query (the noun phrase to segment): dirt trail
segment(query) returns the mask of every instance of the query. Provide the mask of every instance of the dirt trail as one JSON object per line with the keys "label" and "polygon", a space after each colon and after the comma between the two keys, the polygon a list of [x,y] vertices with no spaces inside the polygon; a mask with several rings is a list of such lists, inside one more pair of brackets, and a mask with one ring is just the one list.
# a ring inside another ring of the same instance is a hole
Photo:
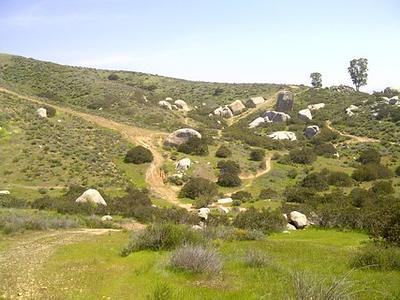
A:
{"label": "dirt trail", "polygon": [[340,144],[344,144],[363,143],[378,143],[381,141],[373,138],[357,136],[344,133],[340,131],[333,127],[332,126],[331,121],[327,120],[326,123],[327,128],[337,133],[342,136],[350,138],[350,139],[340,143]]}
{"label": "dirt trail", "polygon": [[63,112],[82,118],[99,126],[118,131],[128,140],[135,144],[143,146],[151,150],[154,158],[146,172],[145,179],[149,186],[151,191],[159,197],[168,201],[178,206],[189,209],[190,205],[181,203],[177,198],[176,193],[170,188],[164,184],[164,178],[165,176],[161,169],[164,159],[159,150],[163,139],[167,134],[163,132],[159,131],[141,128],[121,123],[102,117],[74,110],[75,109],[50,104],[35,98],[22,95],[4,88],[0,87],[0,92],[7,93],[26,100],[40,104],[53,106],[57,110]]}
{"label": "dirt trail", "polygon": [[14,241],[15,237],[11,237],[12,244],[4,250],[0,251],[0,296],[9,299],[44,299],[47,288],[51,283],[40,278],[41,269],[45,263],[49,258],[59,247],[85,240],[91,237],[112,232],[118,230],[106,229],[87,229],[77,230],[63,230],[40,232],[36,232],[24,235],[22,240],[20,235],[17,235],[18,240]]}

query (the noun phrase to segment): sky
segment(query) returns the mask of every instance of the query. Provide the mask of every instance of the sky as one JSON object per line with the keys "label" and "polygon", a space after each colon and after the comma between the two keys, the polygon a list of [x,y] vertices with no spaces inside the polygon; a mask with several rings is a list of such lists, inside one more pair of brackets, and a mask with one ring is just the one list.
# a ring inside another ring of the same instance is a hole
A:
{"label": "sky", "polygon": [[310,84],[309,73],[321,72],[324,86],[343,84],[352,85],[347,70],[350,59],[364,57],[369,59],[369,74],[368,85],[361,90],[368,91],[378,90],[390,86],[400,86],[400,0],[336,0],[332,1],[296,0],[157,0],[0,0],[0,53],[15,54],[63,64],[136,71],[194,80],[225,82],[258,82],[300,84]]}

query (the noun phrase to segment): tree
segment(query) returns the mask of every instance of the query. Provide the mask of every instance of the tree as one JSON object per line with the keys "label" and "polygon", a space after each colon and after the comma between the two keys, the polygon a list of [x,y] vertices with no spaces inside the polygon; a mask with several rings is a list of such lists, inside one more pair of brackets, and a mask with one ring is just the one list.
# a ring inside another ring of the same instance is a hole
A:
{"label": "tree", "polygon": [[315,88],[321,88],[322,86],[322,77],[321,73],[317,72],[314,72],[310,74],[311,81],[311,85]]}
{"label": "tree", "polygon": [[250,159],[254,161],[262,161],[264,159],[265,155],[265,150],[261,149],[255,149],[251,151],[250,155]]}
{"label": "tree", "polygon": [[128,151],[126,155],[124,160],[126,163],[130,163],[139,164],[151,162],[153,161],[153,156],[151,151],[146,148],[142,146],[136,146]]}
{"label": "tree", "polygon": [[350,66],[348,69],[351,79],[356,88],[358,92],[360,87],[366,85],[367,83],[368,73],[367,75],[368,69],[368,60],[365,58],[360,58],[358,59],[354,59],[350,61]]}

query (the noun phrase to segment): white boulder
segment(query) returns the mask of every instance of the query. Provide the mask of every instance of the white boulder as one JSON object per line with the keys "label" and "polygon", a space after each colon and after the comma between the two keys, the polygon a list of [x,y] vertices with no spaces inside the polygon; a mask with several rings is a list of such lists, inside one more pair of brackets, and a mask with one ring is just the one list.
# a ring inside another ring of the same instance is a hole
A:
{"label": "white boulder", "polygon": [[286,230],[290,231],[294,231],[298,229],[293,225],[289,223],[286,225]]}
{"label": "white boulder", "polygon": [[113,220],[112,216],[109,215],[105,215],[101,217],[101,221],[105,221],[104,222],[108,221],[112,221]]}
{"label": "white boulder", "polygon": [[208,215],[210,212],[211,211],[210,208],[203,208],[205,207],[201,208],[198,211],[198,216],[203,219],[207,220],[208,219]]}
{"label": "white boulder", "polygon": [[297,140],[296,134],[294,132],[286,131],[277,131],[267,136],[275,140],[286,140],[293,141]]}
{"label": "white boulder", "polygon": [[232,111],[233,115],[235,115],[239,114],[246,108],[244,104],[243,104],[241,100],[237,100],[228,105],[229,109]]}
{"label": "white boulder", "polygon": [[176,169],[181,172],[184,171],[188,170],[190,168],[191,164],[191,160],[188,158],[184,158],[180,160],[176,163]]}
{"label": "white boulder", "polygon": [[78,203],[85,203],[89,202],[102,205],[107,206],[107,205],[104,199],[99,192],[95,189],[88,189],[79,197],[77,198],[75,202]]}
{"label": "white boulder", "polygon": [[311,138],[318,134],[320,131],[320,130],[319,126],[315,125],[311,125],[306,128],[304,133],[307,138]]}
{"label": "white boulder", "polygon": [[228,214],[230,212],[230,208],[229,207],[219,206],[218,208],[219,212],[226,214]]}
{"label": "white boulder", "polygon": [[0,195],[10,195],[10,191],[6,190],[1,190],[0,193]]}
{"label": "white boulder", "polygon": [[310,111],[318,110],[325,107],[325,103],[318,103],[316,104],[312,104],[308,105],[308,109],[312,110]]}
{"label": "white boulder", "polygon": [[262,115],[263,119],[264,117],[265,122],[275,122],[273,123],[280,122],[285,122],[291,119],[290,115],[287,114],[283,112],[273,111],[265,111]]}
{"label": "white boulder", "polygon": [[354,114],[354,112],[359,110],[359,107],[354,105],[350,105],[345,111],[348,116],[353,116]]}
{"label": "white boulder", "polygon": [[174,103],[178,109],[186,111],[189,111],[190,110],[189,107],[185,101],[178,99],[180,100],[176,100]]}
{"label": "white boulder", "polygon": [[189,128],[183,128],[177,130],[172,133],[165,139],[164,144],[168,146],[178,146],[183,143],[187,142],[189,139],[193,137],[202,138],[201,134],[197,131],[193,129]]}
{"label": "white boulder", "polygon": [[263,117],[259,117],[257,118],[251,122],[249,124],[249,128],[255,128],[259,126],[264,123],[265,123],[265,119]]}
{"label": "white boulder", "polygon": [[165,100],[166,101],[172,101],[174,100],[170,97],[166,97]]}
{"label": "white boulder", "polygon": [[250,108],[254,108],[260,105],[265,102],[265,99],[263,97],[259,96],[255,97],[253,97],[249,99],[246,103],[246,106]]}
{"label": "white boulder", "polygon": [[307,218],[305,215],[297,211],[293,211],[288,215],[289,221],[290,223],[296,227],[296,229],[301,229],[307,226],[308,223]]}
{"label": "white boulder", "polygon": [[301,119],[307,121],[312,120],[312,117],[311,110],[307,108],[308,109],[303,109],[298,112],[298,114],[300,118]]}
{"label": "white boulder", "polygon": [[47,110],[44,108],[42,107],[38,109],[37,110],[36,112],[39,117],[43,118],[47,118]]}
{"label": "white boulder", "polygon": [[169,101],[162,100],[158,102],[159,106],[165,109],[172,110],[172,107],[171,103],[167,102]]}
{"label": "white boulder", "polygon": [[233,117],[233,114],[229,107],[227,106],[221,107],[221,106],[216,109],[215,109],[213,113],[218,116],[225,118],[229,118]]}
{"label": "white boulder", "polygon": [[222,204],[228,204],[233,202],[233,199],[231,198],[222,198],[218,200],[217,203]]}

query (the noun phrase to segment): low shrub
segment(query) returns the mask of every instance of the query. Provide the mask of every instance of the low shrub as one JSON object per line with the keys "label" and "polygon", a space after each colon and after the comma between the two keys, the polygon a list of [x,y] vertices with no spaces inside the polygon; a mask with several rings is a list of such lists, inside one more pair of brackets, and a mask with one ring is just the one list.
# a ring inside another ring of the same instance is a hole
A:
{"label": "low shrub", "polygon": [[288,171],[287,176],[292,179],[295,179],[297,177],[298,173],[296,169],[292,169]]}
{"label": "low shrub", "polygon": [[219,168],[221,173],[228,173],[235,174],[239,174],[241,170],[240,171],[240,166],[237,162],[230,160],[222,160],[218,162],[217,167],[218,168]]}
{"label": "low shrub", "polygon": [[250,192],[244,191],[240,191],[233,193],[231,196],[231,198],[235,200],[239,200],[244,202],[248,201],[252,199],[252,194]]}
{"label": "low shrub", "polygon": [[217,150],[215,154],[216,157],[221,158],[226,158],[231,156],[232,154],[231,150],[226,146],[225,145],[221,145]]}
{"label": "low shrub", "polygon": [[118,75],[113,73],[114,74],[110,74],[108,77],[107,76],[108,80],[114,81],[119,79],[119,76]]}
{"label": "low shrub", "polygon": [[126,163],[130,163],[139,164],[148,163],[153,161],[153,156],[152,152],[148,149],[144,147],[139,145],[129,150],[126,155],[124,160]]}
{"label": "low shrub", "polygon": [[170,250],[185,244],[199,244],[205,241],[199,232],[193,230],[187,226],[183,225],[177,225],[165,223],[150,225],[144,229],[133,234],[127,246],[121,250],[121,256],[126,256],[133,252],[144,250]]}
{"label": "low shrub", "polygon": [[368,164],[362,165],[353,171],[352,176],[352,178],[359,182],[376,180],[379,179],[385,179],[389,178],[393,176],[393,172],[387,167],[381,164],[376,164],[370,163]]}
{"label": "low shrub", "polygon": [[252,268],[261,268],[267,266],[271,263],[269,257],[263,252],[259,250],[253,249],[249,249],[251,250],[247,251],[243,259],[245,266]]}
{"label": "low shrub", "polygon": [[369,268],[382,270],[389,271],[400,271],[400,249],[397,247],[379,244],[371,244],[361,248],[351,257],[350,262],[350,266],[353,268]]}
{"label": "low shrub", "polygon": [[192,137],[186,142],[178,146],[177,150],[180,152],[187,154],[197,155],[201,156],[205,156],[209,154],[208,146],[205,139],[201,139],[196,137]]}
{"label": "low shrub", "polygon": [[315,190],[312,189],[299,186],[294,186],[290,187],[287,187],[284,192],[284,196],[285,196],[287,202],[296,203],[303,203],[307,200],[311,201],[315,196]]}
{"label": "low shrub", "polygon": [[396,167],[398,168],[395,169],[395,172],[396,176],[400,177],[400,165]]}
{"label": "low shrub", "polygon": [[372,148],[368,148],[370,149],[366,149],[361,152],[359,158],[357,159],[358,161],[359,162],[364,165],[369,164],[378,164],[381,162],[381,158],[380,153],[376,150]]}
{"label": "low shrub", "polygon": [[170,261],[170,266],[175,269],[185,271],[197,273],[207,273],[216,274],[220,272],[222,268],[222,261],[219,254],[216,250],[205,247],[201,245],[184,245],[174,251],[171,256]]}
{"label": "low shrub", "polygon": [[238,175],[237,174],[227,173],[221,173],[218,178],[218,182],[217,180],[218,185],[222,186],[223,187],[236,187],[240,186],[242,182]]}
{"label": "low shrub", "polygon": [[262,161],[264,159],[265,155],[265,150],[263,149],[255,149],[250,152],[250,159],[254,161]]}
{"label": "low shrub", "polygon": [[153,289],[149,295],[147,295],[146,299],[151,300],[168,300],[172,299],[173,295],[172,288],[164,282],[158,282]]}
{"label": "low shrub", "polygon": [[287,222],[283,217],[281,212],[279,210],[275,210],[265,209],[258,210],[252,207],[246,211],[241,212],[237,215],[233,221],[233,226],[243,229],[251,230],[252,229],[259,230],[265,233],[275,232],[282,231]]}
{"label": "low shrub", "polygon": [[48,118],[51,118],[55,116],[56,114],[56,109],[52,106],[47,106],[49,105],[43,107],[46,109],[46,114]]}
{"label": "low shrub", "polygon": [[376,195],[377,194],[385,195],[390,194],[394,194],[395,192],[395,191],[392,185],[392,182],[388,181],[376,181],[378,182],[374,182],[373,186],[370,189],[370,191]]}
{"label": "low shrub", "polygon": [[333,185],[339,187],[348,187],[352,185],[353,184],[353,180],[352,179],[347,173],[336,171],[331,171],[333,172],[329,172],[326,177],[329,185]]}
{"label": "low shrub", "polygon": [[218,191],[217,185],[214,183],[204,178],[193,178],[186,183],[183,187],[180,192],[180,197],[184,197],[194,199],[198,197],[203,196],[213,197],[217,195]]}
{"label": "low shrub", "polygon": [[312,149],[307,148],[303,148],[301,149],[294,149],[289,152],[289,159],[292,163],[301,164],[310,164],[316,160],[316,156]]}
{"label": "low shrub", "polygon": [[261,190],[259,195],[259,199],[271,199],[277,196],[279,194],[276,191],[271,188],[265,188]]}
{"label": "low shrub", "polygon": [[319,173],[311,173],[307,175],[306,176],[302,181],[301,184],[302,187],[312,189],[316,191],[323,191],[329,189],[329,186],[324,177]]}
{"label": "low shrub", "polygon": [[315,144],[314,151],[317,155],[322,156],[329,158],[334,158],[337,152],[336,148],[330,143],[322,143],[324,144],[316,145]]}

